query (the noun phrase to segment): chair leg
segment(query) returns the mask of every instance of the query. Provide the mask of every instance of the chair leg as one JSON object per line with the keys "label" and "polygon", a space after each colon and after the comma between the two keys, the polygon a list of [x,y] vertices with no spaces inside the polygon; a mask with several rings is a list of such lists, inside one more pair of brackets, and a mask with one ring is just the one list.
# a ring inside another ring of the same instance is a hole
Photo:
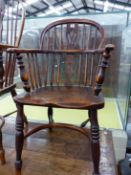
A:
{"label": "chair leg", "polygon": [[86,124],[91,120],[88,119],[86,120],[85,121],[81,123],[80,127],[82,128],[86,126]]}
{"label": "chair leg", "polygon": [[0,157],[1,165],[4,165],[6,163],[5,158],[5,152],[3,147],[2,138],[2,131],[0,127]]}
{"label": "chair leg", "polygon": [[[26,115],[24,113],[23,118],[24,116],[24,122],[26,128],[28,125],[28,121]],[[17,94],[16,90],[14,88],[11,92],[12,97],[15,97]]]}
{"label": "chair leg", "polygon": [[[53,108],[52,107],[48,107],[48,114],[49,124],[52,124],[54,122],[53,117]],[[50,131],[52,131],[52,128],[49,128]]]}
{"label": "chair leg", "polygon": [[24,140],[24,135],[23,131],[24,127],[24,118],[23,105],[17,104],[17,110],[16,125],[16,160],[15,165],[16,171],[16,175],[21,175],[22,161],[21,157],[22,153],[23,146]]}
{"label": "chair leg", "polygon": [[23,115],[24,121],[25,126],[28,126],[28,121],[26,115],[25,114]]}
{"label": "chair leg", "polygon": [[93,175],[100,175],[99,169],[100,157],[100,150],[99,135],[99,126],[97,118],[97,111],[95,110],[89,110],[89,117],[91,124],[91,141],[92,157],[94,169]]}

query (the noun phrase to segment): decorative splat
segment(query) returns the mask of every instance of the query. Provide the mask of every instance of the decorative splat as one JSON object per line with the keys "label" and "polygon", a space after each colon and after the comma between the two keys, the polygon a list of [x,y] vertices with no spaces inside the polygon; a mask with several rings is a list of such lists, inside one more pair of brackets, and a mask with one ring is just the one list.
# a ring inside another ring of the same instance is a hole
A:
{"label": "decorative splat", "polygon": [[77,24],[67,24],[66,32],[67,44],[67,49],[79,49],[79,44],[78,46],[79,40],[79,34],[78,36],[79,25]]}

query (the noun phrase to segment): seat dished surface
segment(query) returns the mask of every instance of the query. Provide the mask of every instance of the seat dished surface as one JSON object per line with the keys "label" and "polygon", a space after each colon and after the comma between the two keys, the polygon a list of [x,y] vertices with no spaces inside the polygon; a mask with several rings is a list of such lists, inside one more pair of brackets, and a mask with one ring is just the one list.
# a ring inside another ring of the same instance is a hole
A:
{"label": "seat dished surface", "polygon": [[99,96],[95,96],[92,88],[82,87],[63,87],[61,86],[57,87],[53,86],[51,87],[47,86],[47,87],[40,88],[29,93],[23,93],[19,95],[18,95],[13,99],[17,102],[22,103],[27,105],[46,106],[59,107],[63,108],[82,109],[99,109],[104,107],[104,99],[102,94],[99,94]]}

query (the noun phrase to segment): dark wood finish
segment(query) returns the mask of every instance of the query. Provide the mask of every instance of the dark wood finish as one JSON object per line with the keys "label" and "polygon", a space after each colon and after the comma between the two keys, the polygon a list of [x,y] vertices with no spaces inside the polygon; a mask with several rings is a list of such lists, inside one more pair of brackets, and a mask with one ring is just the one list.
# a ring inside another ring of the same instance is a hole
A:
{"label": "dark wood finish", "polygon": [[[41,32],[40,43],[40,50],[22,49],[9,49],[7,53],[16,54],[20,70],[20,74],[24,89],[27,92],[13,97],[19,110],[21,107],[21,112],[19,111],[17,116],[19,120],[21,116],[21,127],[23,124],[23,105],[44,106],[48,107],[49,124],[44,124],[34,129],[25,135],[26,137],[42,129],[49,128],[62,127],[76,130],[85,135],[86,130],[82,128],[77,128],[71,125],[66,125],[52,122],[52,108],[54,107],[72,109],[82,109],[89,110],[89,117],[91,124],[91,135],[92,157],[94,169],[93,175],[100,175],[99,168],[100,155],[99,136],[99,125],[97,119],[97,110],[104,107],[104,99],[101,91],[101,87],[104,81],[105,72],[110,56],[110,51],[112,51],[114,47],[113,45],[108,45],[104,46],[105,35],[104,29],[96,22],[84,19],[69,19],[65,20],[57,21],[49,25]],[[21,134],[18,136],[16,144],[16,162],[18,162],[16,168],[16,174],[21,175],[21,154],[23,142],[23,138],[22,129],[19,128]],[[82,126],[84,126],[87,122],[86,120]],[[100,68],[98,70],[98,64],[100,64]],[[20,146],[20,150],[17,149]]]}
{"label": "dark wood finish", "polygon": [[84,128],[82,128],[82,129],[76,126],[70,124],[69,126],[69,124],[59,123],[54,123],[52,124],[48,124],[40,125],[32,129],[32,130],[25,134],[25,138],[33,134],[34,133],[39,131],[40,130],[48,128],[62,128],[71,129],[81,133],[87,137],[88,137],[88,134],[86,129]]}
{"label": "dark wood finish", "polygon": [[[48,107],[48,116],[49,124],[53,124],[54,123],[53,116],[53,108],[52,107]],[[52,128],[48,128],[50,129],[51,132],[52,130]]]}
{"label": "dark wood finish", "polygon": [[24,137],[23,128],[24,130],[24,117],[23,117],[24,115],[23,110],[23,106],[18,104],[17,105],[17,109],[18,109],[16,121],[16,152],[17,152],[16,156],[16,160],[15,164],[17,172],[18,175],[21,171],[22,162],[21,157],[23,147]]}
{"label": "dark wood finish", "polygon": [[[23,49],[17,48],[10,48],[9,47],[8,52],[12,53],[14,52],[18,54],[22,53],[31,54],[29,53],[35,54],[33,53],[42,54],[46,54],[44,53],[49,54],[57,54],[55,53],[60,54],[77,54],[82,53],[80,54],[84,53],[82,54],[87,53],[87,54],[89,53],[93,54],[98,53],[103,53],[105,49],[104,48],[96,49],[90,50],[92,49],[84,49],[86,50],[82,49],[78,49],[76,50],[72,49],[68,50],[64,49],[59,50],[59,49],[52,50],[48,49],[49,50],[34,49],[27,49],[21,48]],[[114,47],[113,45],[110,46]]]}
{"label": "dark wood finish", "polygon": [[110,51],[114,49],[114,45],[108,44],[110,45],[106,45],[105,50],[103,54],[103,58],[100,63],[99,68],[100,66],[99,70],[96,80],[96,84],[97,82],[95,89],[95,94],[98,95],[101,90],[101,87],[104,81],[105,74],[105,70],[108,66],[110,56],[111,58]]}
{"label": "dark wood finish", "polygon": [[95,110],[89,110],[89,117],[91,124],[91,142],[92,156],[94,164],[94,171],[93,175],[99,175],[99,170],[100,154],[100,150],[99,135],[99,125],[97,119],[97,111]]}
{"label": "dark wood finish", "polygon": [[[66,50],[75,49],[75,50],[80,49],[86,50],[87,49],[91,49],[101,48],[103,45],[104,44],[106,35],[104,30],[101,25],[93,21],[84,19],[68,19],[64,20],[58,21],[52,23],[45,28],[41,34],[40,48],[45,50],[46,49],[52,50],[61,49],[65,48]],[[58,34],[59,32],[60,36]],[[57,38],[57,42],[56,40]]]}
{"label": "dark wood finish", "polygon": [[83,127],[85,127],[88,122],[90,121],[89,118],[88,119],[83,122],[82,122],[80,126]]}
{"label": "dark wood finish", "polygon": [[104,99],[101,93],[99,96],[95,96],[92,88],[82,87],[73,87],[69,86],[65,87],[61,86],[57,87],[55,86],[51,86],[53,87],[47,87],[39,88],[31,92],[26,94],[24,93],[20,96],[18,96],[14,97],[14,100],[21,104],[31,105],[38,106],[52,106],[61,108],[80,109],[100,109],[104,107]]}
{"label": "dark wood finish", "polygon": [[[23,7],[22,6],[22,1],[20,0],[16,1],[12,0],[8,1],[0,0],[0,96],[5,94],[11,92],[12,96],[16,95],[16,92],[14,93],[15,90],[14,77],[16,62],[16,58],[13,54],[11,55],[10,55],[5,51],[9,48],[18,48],[20,43],[21,38],[23,31],[25,19],[25,11]],[[0,140],[2,146],[2,132],[0,127],[1,138],[0,136]],[[3,152],[3,148],[4,147],[0,146],[0,151]],[[2,158],[1,160],[3,164],[6,161],[2,161],[2,159],[6,159],[4,158]],[[10,115],[8,114],[4,116],[2,117],[6,117]],[[25,123],[27,123],[27,119],[25,117]],[[4,157],[4,155],[0,157]]]}

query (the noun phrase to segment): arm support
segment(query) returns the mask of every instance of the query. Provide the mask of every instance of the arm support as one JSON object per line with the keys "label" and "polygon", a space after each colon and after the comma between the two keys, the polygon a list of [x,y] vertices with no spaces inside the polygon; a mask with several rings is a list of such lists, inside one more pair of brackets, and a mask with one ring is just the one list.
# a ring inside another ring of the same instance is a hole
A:
{"label": "arm support", "polygon": [[104,50],[102,59],[100,63],[98,73],[96,77],[96,86],[94,87],[94,91],[95,95],[99,95],[100,91],[101,92],[103,81],[104,83],[105,75],[105,71],[108,66],[109,60],[111,56],[110,52],[114,49],[115,46],[111,44],[109,44],[105,46],[105,50]]}

